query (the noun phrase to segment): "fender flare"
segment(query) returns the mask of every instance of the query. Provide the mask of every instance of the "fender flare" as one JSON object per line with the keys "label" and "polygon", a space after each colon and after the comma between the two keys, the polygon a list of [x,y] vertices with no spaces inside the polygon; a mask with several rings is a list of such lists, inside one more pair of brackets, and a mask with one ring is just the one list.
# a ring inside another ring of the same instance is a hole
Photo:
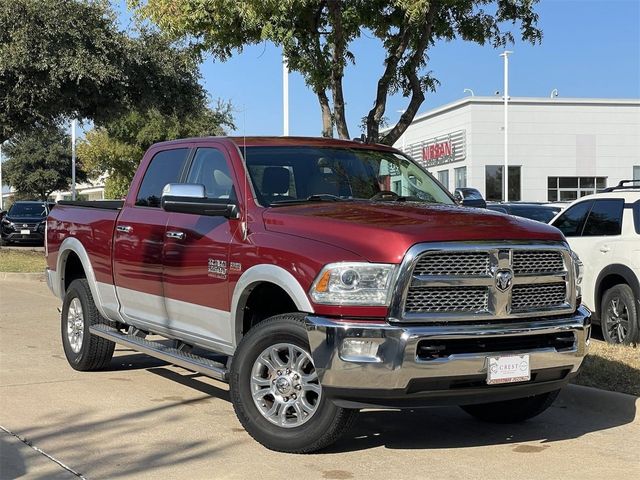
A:
{"label": "fender flare", "polygon": [[610,275],[616,275],[622,277],[631,288],[635,296],[636,302],[640,303],[640,282],[635,274],[628,266],[621,264],[611,264],[604,268],[597,277],[595,285],[595,315],[599,318],[600,314],[601,298],[604,293],[602,285],[604,279]]}
{"label": "fender flare", "polygon": [[109,318],[104,309],[103,302],[97,283],[92,265],[86,249],[78,239],[73,237],[67,237],[62,243],[59,248],[56,268],[57,277],[53,283],[54,292],[64,301],[65,293],[64,285],[65,281],[64,274],[67,260],[70,252],[76,253],[83,267],[88,284],[98,310],[103,317]]}
{"label": "fender flare", "polygon": [[302,312],[315,313],[306,293],[296,278],[289,272],[283,268],[272,264],[260,264],[247,269],[241,276],[235,286],[232,298],[231,307],[231,319],[234,323],[234,327],[232,330],[233,339],[232,340],[234,348],[237,346],[242,336],[243,312],[248,298],[255,285],[264,282],[275,284],[284,290],[289,296],[295,304],[297,309]]}

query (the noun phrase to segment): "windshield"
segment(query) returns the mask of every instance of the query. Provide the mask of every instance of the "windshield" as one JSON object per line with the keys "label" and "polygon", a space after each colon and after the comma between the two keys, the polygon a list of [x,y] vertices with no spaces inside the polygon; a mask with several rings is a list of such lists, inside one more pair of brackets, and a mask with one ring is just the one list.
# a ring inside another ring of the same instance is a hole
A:
{"label": "windshield", "polygon": [[425,171],[415,163],[398,154],[376,150],[306,147],[248,147],[246,151],[246,160],[249,173],[259,201],[263,205],[287,204],[305,201],[340,200],[412,201],[434,203],[455,204],[449,194]]}
{"label": "windshield", "polygon": [[10,216],[31,217],[35,217],[39,218],[47,216],[47,212],[46,208],[44,204],[34,203],[17,203],[12,206],[8,212],[9,217]]}

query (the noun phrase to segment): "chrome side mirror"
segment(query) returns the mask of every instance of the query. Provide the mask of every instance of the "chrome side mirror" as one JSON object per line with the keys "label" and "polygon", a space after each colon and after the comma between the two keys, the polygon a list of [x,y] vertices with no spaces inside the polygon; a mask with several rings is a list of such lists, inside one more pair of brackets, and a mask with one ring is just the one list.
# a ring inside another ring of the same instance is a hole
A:
{"label": "chrome side mirror", "polygon": [[165,211],[210,216],[222,216],[235,219],[239,218],[239,208],[237,203],[232,199],[207,198],[205,187],[200,184],[185,184],[174,183],[166,185],[163,189],[161,200],[161,206]]}

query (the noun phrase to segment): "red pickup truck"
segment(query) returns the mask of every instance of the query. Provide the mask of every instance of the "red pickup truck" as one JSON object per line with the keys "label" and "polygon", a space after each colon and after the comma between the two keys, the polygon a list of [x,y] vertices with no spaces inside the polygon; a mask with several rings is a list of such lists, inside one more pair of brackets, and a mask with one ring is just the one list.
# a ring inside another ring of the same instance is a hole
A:
{"label": "red pickup truck", "polygon": [[580,303],[581,264],[558,230],[544,224],[456,204],[450,193],[410,157],[390,147],[323,138],[191,138],[154,145],[144,156],[125,201],[60,202],[49,215],[46,226],[47,276],[51,291],[62,300],[61,329],[63,348],[70,365],[77,370],[95,370],[110,364],[115,342],[229,383],[232,402],[240,422],[255,439],[273,450],[308,453],[331,444],[347,429],[360,408],[408,408],[455,403],[475,417],[492,422],[519,422],[543,412],[578,370],[586,351],[590,330],[590,314]]}

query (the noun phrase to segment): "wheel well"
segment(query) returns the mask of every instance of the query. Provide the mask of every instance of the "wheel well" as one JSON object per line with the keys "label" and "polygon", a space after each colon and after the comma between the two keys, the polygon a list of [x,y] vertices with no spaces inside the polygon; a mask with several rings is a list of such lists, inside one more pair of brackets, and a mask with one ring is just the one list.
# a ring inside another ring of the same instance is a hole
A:
{"label": "wheel well", "polygon": [[621,284],[628,284],[627,280],[623,276],[616,274],[609,274],[602,279],[598,286],[595,299],[596,305],[596,314],[599,319],[600,315],[600,310],[603,296],[606,291],[616,285]]}
{"label": "wheel well", "polygon": [[75,252],[72,251],[67,254],[67,256],[65,260],[63,282],[64,280],[64,290],[65,292],[73,280],[80,278],[85,278],[86,276],[81,260]]}
{"label": "wheel well", "polygon": [[246,334],[251,328],[265,319],[278,314],[297,312],[298,310],[295,303],[287,293],[280,287],[272,283],[262,282],[252,286],[243,309],[242,335]]}

